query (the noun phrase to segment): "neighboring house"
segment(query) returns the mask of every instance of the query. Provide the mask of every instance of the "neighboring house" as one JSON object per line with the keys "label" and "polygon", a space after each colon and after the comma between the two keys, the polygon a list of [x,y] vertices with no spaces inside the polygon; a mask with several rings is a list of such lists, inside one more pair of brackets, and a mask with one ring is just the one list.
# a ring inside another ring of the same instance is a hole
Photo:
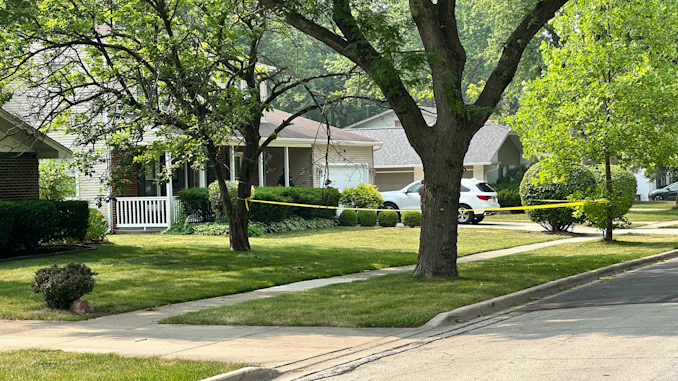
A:
{"label": "neighboring house", "polygon": [[[423,168],[421,160],[410,144],[394,110],[388,110],[379,114],[349,126],[345,130],[382,142],[381,147],[376,148],[374,153],[375,183],[381,192],[400,189],[415,180],[424,178]],[[479,130],[473,138],[464,159],[464,178],[474,178],[492,183],[496,181],[512,167],[522,164],[529,164],[528,160],[523,157],[522,145],[517,134],[508,127],[488,122]],[[436,118],[435,108],[422,107],[422,114],[429,125],[434,125]]]}
{"label": "neighboring house", "polygon": [[0,200],[12,201],[17,200],[39,199],[39,159],[64,159],[73,157],[71,151],[62,145],[45,135],[39,132],[14,115],[0,108]]}

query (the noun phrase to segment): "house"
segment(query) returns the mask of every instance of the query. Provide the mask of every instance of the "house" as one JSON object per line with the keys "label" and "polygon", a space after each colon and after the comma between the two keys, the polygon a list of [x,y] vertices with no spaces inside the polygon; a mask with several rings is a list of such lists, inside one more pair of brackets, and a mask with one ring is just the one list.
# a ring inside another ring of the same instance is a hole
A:
{"label": "house", "polygon": [[71,151],[46,135],[39,132],[16,116],[0,108],[0,200],[9,201],[39,199],[39,172],[38,167],[40,159],[65,159],[73,157]]}
{"label": "house", "polygon": [[[37,198],[37,158],[71,158],[71,152],[63,146],[69,147],[73,152],[93,150],[103,150],[107,152],[105,161],[95,165],[88,175],[75,173],[77,198],[89,202],[91,207],[98,208],[108,220],[112,230],[121,229],[156,229],[170,226],[176,214],[178,204],[176,197],[179,190],[191,187],[206,187],[216,178],[212,169],[195,169],[188,162],[173,173],[172,179],[164,184],[157,181],[160,168],[160,161],[153,166],[143,167],[135,163],[123,163],[119,152],[109,151],[99,143],[86,147],[77,144],[76,136],[52,131],[48,137],[3,111],[0,126],[9,134],[0,144],[0,164],[6,169],[0,169],[0,192],[7,188],[7,195],[0,193],[0,198],[14,199],[18,197]],[[332,180],[332,185],[339,189],[373,181],[374,166],[373,159],[373,149],[380,144],[373,139],[301,117],[282,130],[259,158],[259,167],[254,179],[254,186],[276,186],[281,175],[285,173],[295,186],[321,187],[328,178]],[[226,173],[227,179],[236,179],[239,170],[243,144],[236,135],[222,147],[222,151],[229,159],[230,164]],[[119,189],[112,189],[100,180],[114,168],[121,165],[129,166],[130,170],[127,175],[128,185]],[[282,121],[291,115],[278,109],[266,113],[261,124],[261,136],[268,137]],[[8,107],[21,113],[21,97],[15,97]],[[16,186],[18,180],[31,182],[30,192]],[[162,157],[166,164],[173,162],[170,154]],[[6,159],[20,164],[10,168]],[[156,138],[151,136],[149,142]]]}
{"label": "house", "polygon": [[[345,130],[382,142],[382,146],[375,148],[374,154],[375,182],[380,191],[398,190],[417,179],[423,178],[423,168],[421,160],[410,144],[394,110],[388,110],[349,126]],[[496,181],[512,167],[522,164],[529,164],[528,160],[523,157],[522,145],[517,134],[506,126],[488,122],[475,134],[464,159],[464,178],[474,178],[492,183]],[[436,118],[435,108],[421,107],[422,114],[429,125],[434,125]]]}

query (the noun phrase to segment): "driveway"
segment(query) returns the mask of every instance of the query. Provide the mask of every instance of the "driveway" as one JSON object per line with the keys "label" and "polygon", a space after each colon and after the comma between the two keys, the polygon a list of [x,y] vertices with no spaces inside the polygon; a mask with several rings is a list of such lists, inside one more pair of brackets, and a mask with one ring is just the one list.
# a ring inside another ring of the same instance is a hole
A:
{"label": "driveway", "polygon": [[[353,369],[350,364],[344,364],[343,369],[335,368],[334,372],[344,373],[327,379],[354,380],[672,380],[678,379],[678,259],[653,265],[571,290],[534,303],[470,322],[453,330],[431,337],[429,342],[392,355],[374,356]],[[327,371],[313,375],[317,379],[332,374]]]}

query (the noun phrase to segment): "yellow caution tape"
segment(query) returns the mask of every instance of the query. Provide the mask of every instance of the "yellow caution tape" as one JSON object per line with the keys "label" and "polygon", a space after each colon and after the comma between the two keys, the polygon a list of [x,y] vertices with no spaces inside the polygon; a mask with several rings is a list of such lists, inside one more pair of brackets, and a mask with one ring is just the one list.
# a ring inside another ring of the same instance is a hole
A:
{"label": "yellow caution tape", "polygon": [[[514,207],[487,208],[483,209],[459,209],[459,211],[500,211],[544,209],[580,206],[589,203],[609,203],[609,200],[603,199],[599,199],[601,200],[589,201],[565,202],[556,204],[538,205],[534,205]],[[316,205],[293,203],[275,201],[259,200],[254,200],[250,198],[244,199],[248,211],[250,210],[249,203],[251,202],[276,205],[290,206],[311,208],[324,209],[331,209],[335,210],[340,209],[376,211],[376,212],[389,210],[399,212],[404,212],[408,210],[392,209],[360,208],[341,206],[336,206]]]}

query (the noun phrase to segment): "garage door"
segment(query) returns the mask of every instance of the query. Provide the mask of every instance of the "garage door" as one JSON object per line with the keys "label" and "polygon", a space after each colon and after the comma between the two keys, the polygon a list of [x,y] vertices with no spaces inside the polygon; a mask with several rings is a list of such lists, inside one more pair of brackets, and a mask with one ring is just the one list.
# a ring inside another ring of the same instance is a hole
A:
{"label": "garage door", "polygon": [[[350,164],[346,165],[340,164],[330,164],[328,167],[328,177],[332,182],[332,187],[334,187],[341,191],[345,188],[358,186],[361,182],[365,183],[369,183],[368,166],[365,162],[358,164]],[[324,176],[320,178],[325,178]]]}
{"label": "garage door", "polygon": [[401,189],[414,181],[414,171],[410,171],[408,172],[377,172],[375,178],[375,183],[381,192],[397,190]]}

